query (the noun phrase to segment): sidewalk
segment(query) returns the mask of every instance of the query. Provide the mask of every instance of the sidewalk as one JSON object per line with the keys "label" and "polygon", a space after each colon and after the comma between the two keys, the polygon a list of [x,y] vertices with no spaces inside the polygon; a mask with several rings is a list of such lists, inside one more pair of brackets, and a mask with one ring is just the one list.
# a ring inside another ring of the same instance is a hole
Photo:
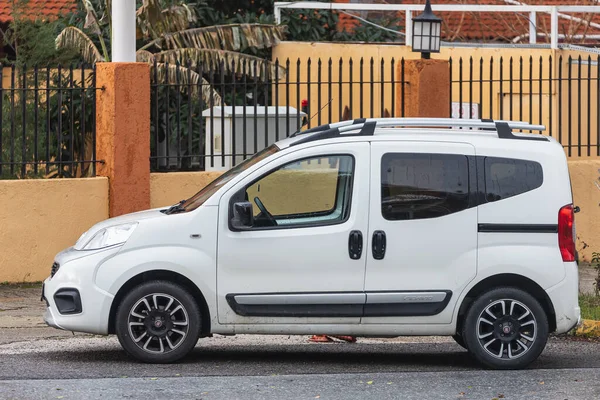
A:
{"label": "sidewalk", "polygon": [[44,322],[42,316],[45,309],[45,303],[40,301],[41,295],[41,285],[21,286],[0,286],[0,345],[20,341],[24,341],[36,339],[64,337],[72,337],[73,333],[48,327]]}
{"label": "sidewalk", "polygon": [[[42,315],[45,309],[45,303],[41,300],[41,285],[24,285],[22,286],[0,286],[0,345],[16,342],[40,339],[61,338],[73,337],[73,333],[48,327],[43,321]],[[596,273],[595,269],[585,266],[580,266],[580,291],[587,293],[595,293],[593,284]],[[76,333],[77,336],[93,336],[89,335]]]}

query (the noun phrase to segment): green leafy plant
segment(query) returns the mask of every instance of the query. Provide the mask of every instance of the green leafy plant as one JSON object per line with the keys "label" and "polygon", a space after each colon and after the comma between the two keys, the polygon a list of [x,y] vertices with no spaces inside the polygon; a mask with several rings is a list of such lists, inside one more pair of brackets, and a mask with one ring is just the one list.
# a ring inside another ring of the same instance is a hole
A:
{"label": "green leafy plant", "polygon": [[41,15],[38,19],[32,19],[31,14],[28,10],[31,0],[14,0],[11,6],[11,21],[0,29],[0,41],[6,53],[2,62],[16,65],[20,67],[24,65],[68,64],[78,59],[78,53],[69,49],[56,49],[54,40],[58,33],[67,26],[70,21],[86,17],[77,13],[70,13],[60,18],[49,20],[43,20]]}
{"label": "green leafy plant", "polygon": [[343,32],[344,40],[349,40],[369,43],[392,42],[404,42],[404,36],[394,32],[398,30],[398,28],[403,21],[393,13],[391,16],[384,16],[376,20],[379,27],[368,24],[362,22],[352,30],[354,32]]}
{"label": "green leafy plant", "polygon": [[282,23],[288,26],[288,39],[294,41],[340,41],[344,39],[344,34],[337,31],[336,27],[339,21],[338,14],[327,10],[309,10],[300,9],[298,10],[282,10]]}
{"label": "green leafy plant", "polygon": [[[288,26],[288,32],[287,39],[295,41],[334,42],[365,42],[369,43],[382,42],[393,42],[404,41],[403,36],[397,32],[402,23],[402,19],[395,14],[386,14],[374,16],[371,21],[367,19],[371,23],[365,22],[357,18],[355,26],[350,29],[339,30],[340,15],[338,11],[302,9],[282,9],[282,23]],[[348,11],[347,16],[356,15]]]}
{"label": "green leafy plant", "polygon": [[600,252],[593,252],[591,262],[592,266],[596,269],[597,273],[594,284],[595,286],[595,290],[596,296],[600,296]]}
{"label": "green leafy plant", "polygon": [[[88,176],[91,171],[92,163],[77,162],[81,160],[92,160],[92,137],[94,116],[93,97],[91,85],[92,76],[88,69],[84,82],[75,79],[70,83],[70,70],[63,68],[60,74],[60,82],[57,68],[37,70],[37,83],[41,90],[34,91],[36,70],[12,67],[11,74],[15,76],[16,89],[3,91],[1,100],[2,132],[0,145],[0,159],[5,163],[0,170],[0,179],[14,179],[52,177],[73,177]],[[47,86],[48,78],[50,83],[48,92],[42,88]],[[73,88],[64,90],[65,86]],[[38,162],[37,169],[33,163]],[[61,86],[63,90],[55,90]]]}
{"label": "green leafy plant", "polygon": [[592,294],[579,294],[579,305],[581,308],[581,315],[582,319],[600,321],[600,297],[596,296]]}
{"label": "green leafy plant", "polygon": [[[220,101],[220,96],[199,72],[199,65],[217,65],[223,60],[227,75],[233,73],[232,67],[239,67],[244,62],[250,65],[259,64],[259,69],[248,68],[247,72],[248,76],[261,75],[266,64],[270,70],[275,68],[274,64],[262,58],[243,53],[249,49],[267,49],[277,44],[285,35],[286,26],[261,23],[232,23],[208,26],[195,26],[198,20],[196,8],[182,1],[166,0],[142,0],[137,10],[138,46],[137,61],[149,63],[158,76],[158,81],[163,81],[166,75],[172,83],[176,80],[178,75],[182,82],[181,89],[191,88],[193,95],[198,95],[197,90],[202,87],[201,95],[206,102],[212,97]],[[109,41],[111,29],[110,20],[111,0],[80,0],[86,15],[85,25],[70,26],[63,29],[56,39],[57,49],[75,49],[87,64],[110,60]],[[285,72],[282,68],[279,75],[284,76]]]}

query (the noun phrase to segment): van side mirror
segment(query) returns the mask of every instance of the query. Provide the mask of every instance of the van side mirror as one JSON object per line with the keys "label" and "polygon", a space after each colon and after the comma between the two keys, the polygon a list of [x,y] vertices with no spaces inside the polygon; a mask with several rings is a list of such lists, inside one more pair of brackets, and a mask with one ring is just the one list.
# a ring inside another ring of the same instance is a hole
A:
{"label": "van side mirror", "polygon": [[252,227],[254,223],[253,210],[252,203],[248,202],[237,202],[233,204],[233,217],[231,221],[231,226],[235,229],[242,230],[246,230]]}

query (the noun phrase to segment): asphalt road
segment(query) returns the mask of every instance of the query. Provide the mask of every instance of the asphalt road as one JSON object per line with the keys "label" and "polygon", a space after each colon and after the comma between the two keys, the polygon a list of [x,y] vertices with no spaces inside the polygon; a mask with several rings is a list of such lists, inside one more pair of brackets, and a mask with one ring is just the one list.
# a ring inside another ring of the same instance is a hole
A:
{"label": "asphalt road", "polygon": [[507,373],[479,372],[371,373],[366,379],[364,374],[324,375],[293,375],[266,377],[262,376],[223,378],[211,377],[107,379],[99,380],[25,381],[2,382],[2,393],[17,398],[45,399],[58,398],[113,399],[117,398],[150,399],[259,399],[263,400],[278,399],[482,399],[598,399],[597,384],[591,393],[590,386],[580,380],[579,374],[599,378],[595,370],[585,370],[561,372],[557,370],[547,371],[543,370],[525,374],[513,371]]}
{"label": "asphalt road", "polygon": [[34,340],[0,345],[0,398],[33,399],[58,398],[71,399],[122,398],[157,399],[180,398],[217,399],[315,399],[393,399],[444,399],[600,399],[600,343],[552,339],[538,361],[525,371],[486,371],[476,365],[462,348],[444,338],[427,339],[415,338],[388,340],[362,339],[356,344],[337,343],[321,344],[306,343],[306,337],[256,336],[222,337],[201,340],[195,351],[182,363],[171,365],[148,365],[135,362],[122,351],[114,338],[77,337]]}

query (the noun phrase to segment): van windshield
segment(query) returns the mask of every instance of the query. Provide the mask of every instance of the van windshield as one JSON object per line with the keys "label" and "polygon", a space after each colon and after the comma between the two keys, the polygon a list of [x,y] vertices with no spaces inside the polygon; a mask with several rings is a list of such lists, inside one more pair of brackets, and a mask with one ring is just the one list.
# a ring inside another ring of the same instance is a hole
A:
{"label": "van windshield", "polygon": [[226,183],[248,168],[275,153],[279,151],[279,148],[274,144],[258,152],[238,165],[232,168],[217,178],[193,196],[184,202],[181,207],[185,213],[194,210],[200,206]]}

